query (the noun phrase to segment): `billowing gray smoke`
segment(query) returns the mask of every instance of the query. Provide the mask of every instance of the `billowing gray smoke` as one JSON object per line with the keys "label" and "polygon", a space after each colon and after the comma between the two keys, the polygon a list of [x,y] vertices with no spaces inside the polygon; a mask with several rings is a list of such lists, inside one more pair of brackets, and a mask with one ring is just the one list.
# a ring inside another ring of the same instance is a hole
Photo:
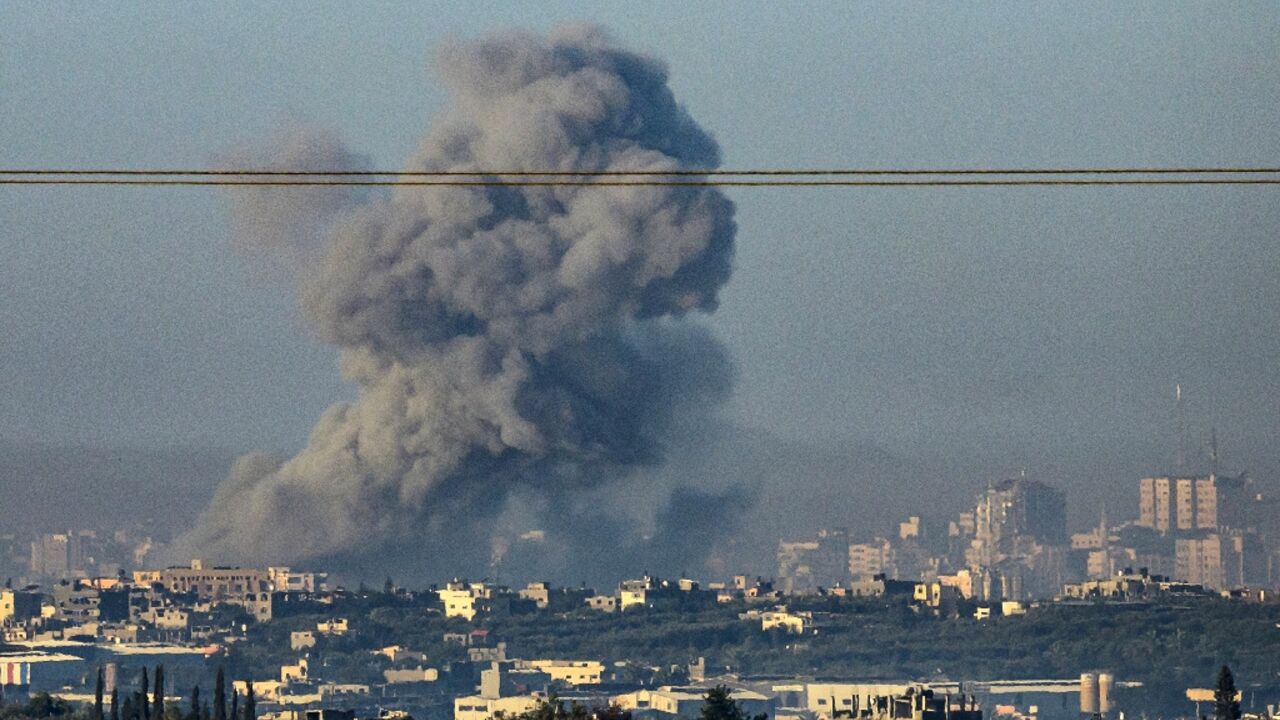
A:
{"label": "billowing gray smoke", "polygon": [[[673,420],[684,409],[712,406],[728,392],[732,369],[721,346],[703,328],[680,319],[692,311],[711,312],[729,275],[735,229],[732,204],[716,189],[692,187],[403,187],[342,212],[326,235],[327,251],[299,276],[304,317],[322,338],[341,347],[343,374],[358,387],[358,399],[326,410],[303,451],[283,463],[259,453],[241,458],[197,527],[180,545],[211,558],[236,561],[358,557],[396,546],[421,555],[447,554],[487,519],[495,517],[515,489],[562,496],[627,476],[636,468],[660,462]],[[713,168],[719,163],[717,145],[674,100],[662,63],[619,48],[598,29],[574,27],[543,37],[511,35],[449,46],[438,56],[438,69],[452,94],[452,107],[433,126],[407,169],[424,171],[661,170]],[[268,228],[266,244],[290,236],[281,219],[308,234],[318,210],[298,213],[283,190],[263,202],[240,203],[239,208],[276,215],[236,226]],[[351,154],[331,148],[319,154],[339,164]],[[487,559],[488,542],[474,544]],[[314,190],[298,196],[312,204]]]}

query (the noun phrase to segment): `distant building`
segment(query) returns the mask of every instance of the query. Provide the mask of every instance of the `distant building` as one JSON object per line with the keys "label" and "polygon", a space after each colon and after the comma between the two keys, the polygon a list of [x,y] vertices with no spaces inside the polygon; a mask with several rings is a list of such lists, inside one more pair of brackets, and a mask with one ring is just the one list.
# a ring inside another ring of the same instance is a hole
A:
{"label": "distant building", "polygon": [[317,641],[315,632],[311,631],[294,631],[290,633],[290,649],[296,652],[315,647]]}
{"label": "distant building", "polygon": [[1205,476],[1165,476],[1139,479],[1139,526],[1152,528],[1162,533],[1217,529],[1223,527],[1241,527],[1247,504],[1246,482],[1243,477],[1226,477],[1211,473]]}
{"label": "distant building", "polygon": [[777,575],[783,594],[797,594],[816,593],[821,587],[829,587],[847,580],[850,575],[850,544],[848,531],[843,529],[824,529],[812,540],[780,542],[777,557],[778,568]]}
{"label": "distant building", "polygon": [[521,598],[535,602],[538,609],[545,609],[549,606],[551,585],[548,582],[540,581],[528,583],[526,587],[520,590],[518,594]]}
{"label": "distant building", "polygon": [[30,562],[30,570],[33,576],[48,578],[65,579],[85,576],[83,545],[84,537],[80,534],[69,531],[67,533],[49,534],[43,535],[31,543]]}
{"label": "distant building", "polygon": [[41,599],[40,594],[17,591],[9,589],[0,589],[0,624],[10,621],[21,622],[40,615]]}
{"label": "distant building", "polygon": [[[630,712],[633,718],[678,718],[697,717],[705,700],[708,688],[694,687],[663,686],[655,689],[643,689],[611,697],[610,701],[622,709]],[[741,706],[746,717],[762,713],[772,717],[775,713],[775,701],[766,695],[741,688],[731,688],[731,698]]]}
{"label": "distant building", "polygon": [[524,669],[531,669],[544,673],[554,682],[572,686],[587,685],[599,685],[602,681],[604,666],[601,662],[593,660],[551,660],[525,660],[517,662],[517,667]]}
{"label": "distant building", "polygon": [[1057,593],[1065,578],[1068,538],[1066,530],[1065,498],[1061,492],[1044,483],[1024,478],[1014,478],[991,486],[979,496],[974,515],[974,534],[964,555],[968,566],[982,581],[974,583],[974,596],[981,600],[1018,599],[1043,596],[1050,597]]}
{"label": "distant building", "polygon": [[322,635],[331,636],[341,636],[347,634],[350,628],[348,619],[344,618],[335,618],[329,620],[318,622],[316,628],[316,632]]}
{"label": "distant building", "polygon": [[1269,584],[1269,571],[1267,554],[1259,537],[1253,532],[1226,531],[1197,533],[1175,539],[1175,574],[1178,579],[1186,582],[1220,590],[1246,586]]}
{"label": "distant building", "polygon": [[893,563],[893,547],[887,539],[878,538],[871,543],[851,543],[848,547],[848,576],[854,578],[866,578],[885,573],[891,573],[891,567]]}

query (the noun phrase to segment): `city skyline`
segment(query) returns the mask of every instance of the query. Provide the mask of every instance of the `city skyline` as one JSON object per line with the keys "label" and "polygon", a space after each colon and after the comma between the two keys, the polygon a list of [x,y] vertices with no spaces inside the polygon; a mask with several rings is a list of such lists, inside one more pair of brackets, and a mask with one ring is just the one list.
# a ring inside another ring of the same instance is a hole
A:
{"label": "city skyline", "polygon": [[1280,122],[1280,3],[1262,0],[1212,6],[1190,2],[762,3],[749,0],[456,3],[443,0],[87,4],[0,2],[0,568],[0,720],[1280,720]]}

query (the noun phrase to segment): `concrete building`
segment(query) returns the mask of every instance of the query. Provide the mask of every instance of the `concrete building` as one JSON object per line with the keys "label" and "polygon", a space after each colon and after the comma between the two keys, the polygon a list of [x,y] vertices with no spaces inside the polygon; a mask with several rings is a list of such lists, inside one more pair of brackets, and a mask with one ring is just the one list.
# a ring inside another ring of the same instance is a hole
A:
{"label": "concrete building", "polygon": [[0,624],[10,621],[19,622],[40,616],[41,596],[35,593],[16,591],[9,589],[0,589]]}
{"label": "concrete building", "polygon": [[315,632],[311,631],[295,631],[290,633],[290,646],[291,650],[296,652],[315,647],[317,641]]}
{"label": "concrete building", "polygon": [[1210,530],[1227,527],[1237,528],[1243,525],[1248,503],[1246,483],[1244,477],[1227,477],[1212,473],[1204,476],[1164,476],[1139,479],[1139,526],[1152,528],[1162,533]]}
{"label": "concrete building", "polygon": [[847,581],[849,577],[850,549],[849,532],[843,529],[823,529],[814,540],[780,542],[777,554],[778,569],[777,574],[781,590],[786,594],[817,593],[819,589]]}
{"label": "concrete building", "polygon": [[856,579],[869,578],[879,574],[893,574],[892,569],[894,554],[892,544],[887,540],[880,537],[869,543],[851,543],[848,547],[848,576]]}
{"label": "concrete building", "polygon": [[1175,577],[1185,582],[1220,590],[1269,584],[1270,574],[1267,552],[1259,536],[1253,532],[1226,531],[1193,533],[1175,540]]}
{"label": "concrete building", "polygon": [[85,576],[82,534],[69,531],[64,533],[42,535],[31,543],[29,569],[34,577],[65,579]]}
{"label": "concrete building", "polygon": [[517,667],[523,669],[532,669],[546,674],[554,682],[572,686],[589,685],[596,685],[602,682],[604,666],[601,662],[593,660],[525,660],[517,662]]}
{"label": "concrete building", "polygon": [[[698,717],[708,689],[700,687],[664,686],[656,689],[643,689],[628,693],[611,696],[610,701],[622,709],[630,711],[633,718],[683,718]],[[740,705],[747,716],[763,713],[773,718],[776,705],[773,699],[761,693],[739,688],[731,688],[731,698]]]}
{"label": "concrete building", "polygon": [[316,632],[322,635],[331,636],[341,636],[349,633],[349,621],[345,618],[336,618],[317,623]]}
{"label": "concrete building", "polygon": [[525,588],[519,590],[519,597],[528,600],[533,601],[538,609],[545,609],[549,606],[551,587],[549,582],[542,581],[528,583]]}
{"label": "concrete building", "polygon": [[617,593],[618,609],[625,610],[642,607],[648,608],[671,607],[678,606],[685,596],[698,591],[691,585],[689,590],[683,590],[680,582],[672,582],[647,575],[642,578],[622,581],[619,585]]}
{"label": "concrete building", "polygon": [[200,601],[223,601],[242,598],[248,594],[270,594],[272,588],[270,574],[264,570],[233,567],[208,567],[200,560],[193,560],[190,567],[171,567],[156,572],[154,578],[169,591],[175,593],[194,593]]}
{"label": "concrete building", "polygon": [[978,499],[974,514],[974,534],[965,553],[965,562],[980,582],[974,582],[974,598],[986,601],[1054,596],[1064,582],[1069,539],[1066,530],[1065,498],[1061,492],[1041,482],[1019,477],[991,485]]}
{"label": "concrete building", "polygon": [[760,620],[762,632],[777,629],[794,634],[803,634],[812,629],[814,622],[813,614],[809,612],[796,612],[790,611],[784,606],[779,606],[771,610],[764,611],[752,610],[739,614],[740,619]]}
{"label": "concrete building", "polygon": [[528,694],[508,697],[487,698],[480,695],[473,695],[454,698],[453,720],[489,720],[496,717],[514,717],[533,710],[541,702],[546,700],[545,695]]}
{"label": "concrete building", "polygon": [[310,572],[296,572],[287,567],[269,567],[266,572],[272,591],[281,592],[315,593],[326,590],[327,574]]}

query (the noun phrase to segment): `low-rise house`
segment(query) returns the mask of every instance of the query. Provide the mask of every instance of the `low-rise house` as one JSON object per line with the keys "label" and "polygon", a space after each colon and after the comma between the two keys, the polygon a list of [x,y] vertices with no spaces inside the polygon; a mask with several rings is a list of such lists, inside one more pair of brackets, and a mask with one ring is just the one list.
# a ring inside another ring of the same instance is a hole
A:
{"label": "low-rise house", "polygon": [[290,633],[290,646],[291,650],[296,652],[315,647],[317,641],[315,631],[295,631]]}
{"label": "low-rise house", "polygon": [[585,604],[589,609],[601,612],[611,613],[617,611],[619,606],[619,602],[617,596],[607,595],[596,595],[585,598]]}
{"label": "low-rise house", "polygon": [[760,613],[759,617],[763,631],[775,629],[780,629],[790,633],[803,634],[813,627],[813,615],[809,612],[791,612],[783,605],[773,610]]}
{"label": "low-rise house", "polygon": [[425,654],[417,651],[413,651],[403,646],[397,645],[391,645],[370,652],[376,655],[380,655],[385,657],[393,663],[406,661],[410,661],[420,663],[426,662],[427,658]]}
{"label": "low-rise house", "polygon": [[516,663],[518,667],[536,670],[547,674],[552,681],[572,686],[587,685],[596,685],[601,683],[604,670],[603,663],[593,660],[527,660]]}
{"label": "low-rise house", "polygon": [[339,618],[317,623],[317,632],[322,635],[327,635],[338,636],[345,635],[349,630],[349,621],[345,618]]}
{"label": "low-rise house", "polygon": [[280,681],[285,684],[298,683],[303,683],[309,681],[309,664],[307,659],[303,658],[298,663],[291,665],[282,665],[280,668]]}
{"label": "low-rise house", "polygon": [[550,603],[551,587],[549,583],[544,581],[529,582],[524,589],[519,590],[519,596],[523,599],[534,601],[538,609],[547,609]]}
{"label": "low-rise house", "polygon": [[478,695],[473,695],[455,698],[453,720],[490,720],[496,717],[514,717],[533,710],[542,702],[546,701],[546,696],[539,694],[530,694],[507,697],[487,698]]}
{"label": "low-rise house", "polygon": [[[631,712],[632,718],[678,718],[697,717],[700,712],[708,690],[702,687],[664,686],[656,689],[643,689],[628,693],[612,696],[609,701],[622,709]],[[731,688],[731,698],[740,705],[748,717],[762,713],[772,717],[775,709],[775,700],[763,694],[742,688]]]}
{"label": "low-rise house", "polygon": [[439,681],[440,674],[438,668],[420,667],[405,669],[388,669],[383,671],[383,677],[388,684],[401,684],[431,682]]}

